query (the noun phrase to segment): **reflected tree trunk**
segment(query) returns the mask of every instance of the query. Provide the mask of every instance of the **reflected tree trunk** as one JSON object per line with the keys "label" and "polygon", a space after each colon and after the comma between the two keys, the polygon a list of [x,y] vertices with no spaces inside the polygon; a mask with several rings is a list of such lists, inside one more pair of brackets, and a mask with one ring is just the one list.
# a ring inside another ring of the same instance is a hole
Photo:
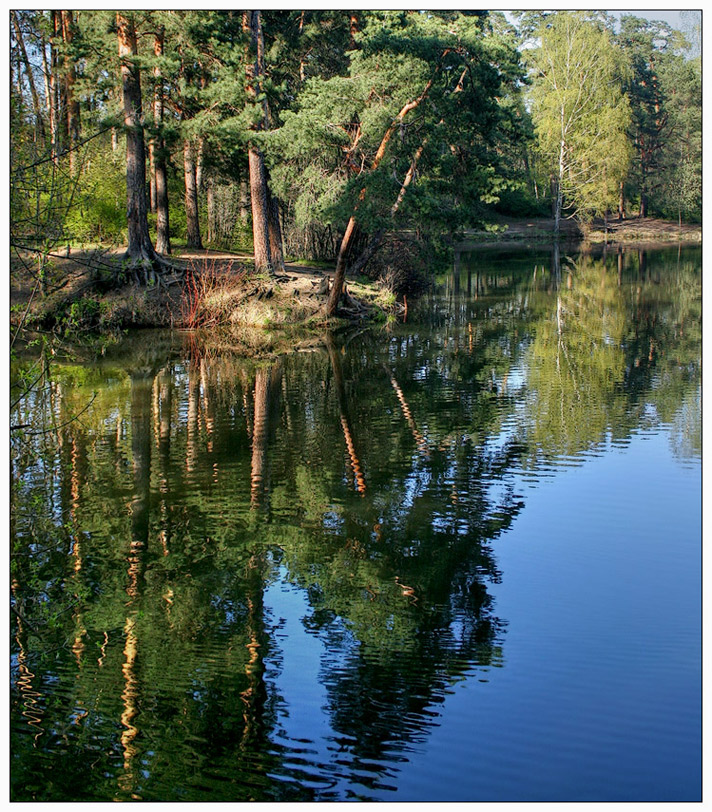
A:
{"label": "reflected tree trunk", "polygon": [[[15,684],[18,691],[22,709],[21,713],[24,719],[33,732],[35,745],[46,730],[42,727],[43,711],[42,695],[35,686],[36,674],[32,672],[29,666],[29,658],[27,648],[27,624],[24,618],[23,605],[19,581],[13,576],[11,583],[11,592],[16,605],[15,616],[16,626],[15,641],[18,647],[17,662],[18,677]],[[39,679],[37,688],[42,683]]]}
{"label": "reflected tree trunk", "polygon": [[390,380],[399,402],[403,414],[411,430],[419,451],[425,456],[429,456],[429,450],[427,442],[418,429],[417,426],[403,392],[391,370],[383,363],[383,367]]}
{"label": "reflected tree trunk", "polygon": [[264,613],[264,575],[265,563],[261,552],[254,552],[249,561],[245,577],[248,610],[246,628],[248,658],[245,667],[246,688],[239,694],[242,702],[243,732],[239,747],[241,751],[252,754],[265,738],[266,725],[264,717],[268,693],[264,679],[264,659],[269,641],[269,637],[265,630]]}
{"label": "reflected tree trunk", "polygon": [[253,508],[269,508],[269,471],[267,450],[271,426],[281,395],[281,376],[282,372],[281,363],[268,369],[264,368],[257,369],[254,388],[254,416],[252,434],[251,480],[251,504]]}
{"label": "reflected tree trunk", "polygon": [[557,291],[561,284],[561,261],[560,246],[558,240],[552,245],[551,260],[551,272],[555,288]]}
{"label": "reflected tree trunk", "polygon": [[198,423],[199,413],[199,371],[196,363],[191,362],[188,371],[188,391],[187,424],[186,465],[186,469],[187,473],[191,473],[195,468],[198,450],[198,445],[199,427]]}
{"label": "reflected tree trunk", "polygon": [[167,501],[169,490],[169,480],[171,437],[172,405],[172,379],[170,367],[161,371],[158,377],[159,389],[158,398],[159,404],[158,441],[159,488],[161,495],[160,505],[161,517],[160,541],[163,549],[164,556],[169,554],[170,534],[170,525]]}
{"label": "reflected tree trunk", "polygon": [[136,672],[139,647],[137,623],[142,586],[145,553],[148,545],[150,520],[150,487],[152,420],[153,405],[152,400],[154,376],[142,370],[131,373],[131,413],[133,496],[131,503],[131,540],[129,549],[126,592],[129,599],[126,605],[129,609],[124,626],[124,643],[122,673],[124,682],[121,697],[123,708],[120,720],[122,726],[121,743],[123,754],[123,772],[118,779],[119,790],[130,795],[137,779],[135,762],[139,751],[135,741],[139,731],[134,723],[140,698],[140,682]]}
{"label": "reflected tree trunk", "polygon": [[341,423],[354,480],[354,487],[361,496],[365,496],[366,484],[360,461],[357,454],[349,416],[340,357],[332,334],[328,331],[325,336],[325,340],[332,368],[339,407]]}

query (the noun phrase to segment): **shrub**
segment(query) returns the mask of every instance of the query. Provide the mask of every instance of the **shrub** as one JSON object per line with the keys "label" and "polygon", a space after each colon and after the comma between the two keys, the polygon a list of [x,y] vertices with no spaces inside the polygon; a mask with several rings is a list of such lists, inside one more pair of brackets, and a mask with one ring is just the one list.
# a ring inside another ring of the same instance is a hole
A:
{"label": "shrub", "polygon": [[89,242],[93,241],[115,243],[125,240],[126,222],[126,187],[125,162],[121,157],[112,155],[109,159],[89,161],[83,169],[77,193],[76,204],[68,212],[66,223],[67,236],[76,241]]}
{"label": "shrub", "polygon": [[241,266],[235,269],[232,260],[226,264],[205,258],[202,263],[191,262],[188,267],[181,294],[181,319],[184,326],[191,329],[214,326],[227,323],[235,308],[243,296],[242,285],[246,272]]}

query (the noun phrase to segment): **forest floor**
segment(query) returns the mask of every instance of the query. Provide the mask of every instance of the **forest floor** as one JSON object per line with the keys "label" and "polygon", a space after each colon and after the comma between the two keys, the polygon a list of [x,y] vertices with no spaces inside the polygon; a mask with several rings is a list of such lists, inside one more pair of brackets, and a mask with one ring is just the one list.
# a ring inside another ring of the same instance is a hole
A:
{"label": "forest floor", "polygon": [[[42,297],[37,292],[36,259],[27,254],[13,254],[11,265],[11,325],[55,326],[76,331],[106,331],[131,327],[209,328],[224,325],[243,327],[272,327],[300,325],[314,327],[328,323],[325,311],[328,295],[327,269],[287,261],[284,274],[255,274],[252,257],[245,253],[209,250],[178,249],[170,259],[174,272],[166,277],[164,283],[148,288],[129,283],[117,288],[103,289],[95,278],[104,271],[109,275],[120,270],[122,250],[82,249],[74,248],[53,253],[48,264],[48,292]],[[347,281],[348,303],[345,313],[350,319],[384,318],[398,307],[393,296],[382,284],[362,278]]]}

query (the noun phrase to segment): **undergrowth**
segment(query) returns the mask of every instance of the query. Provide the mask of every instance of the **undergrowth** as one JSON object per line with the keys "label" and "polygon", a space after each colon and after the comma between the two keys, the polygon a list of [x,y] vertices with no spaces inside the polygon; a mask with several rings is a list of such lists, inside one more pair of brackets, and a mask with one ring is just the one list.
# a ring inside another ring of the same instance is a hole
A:
{"label": "undergrowth", "polygon": [[189,264],[181,294],[180,307],[182,325],[190,329],[218,326],[227,323],[243,295],[243,284],[247,271],[241,266],[235,267],[235,262],[229,262],[227,266],[219,265],[215,260],[206,258],[199,262],[194,261]]}

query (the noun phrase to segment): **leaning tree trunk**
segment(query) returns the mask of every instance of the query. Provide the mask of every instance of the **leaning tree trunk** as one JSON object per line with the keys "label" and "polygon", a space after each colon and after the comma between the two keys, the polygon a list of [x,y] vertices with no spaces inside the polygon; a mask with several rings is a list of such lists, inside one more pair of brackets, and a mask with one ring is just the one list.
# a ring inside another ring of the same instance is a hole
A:
{"label": "leaning tree trunk", "polygon": [[11,17],[15,33],[19,53],[23,63],[30,90],[36,123],[36,129],[40,140],[44,143],[45,137],[44,124],[38,91],[35,84],[31,66],[28,58],[23,35],[19,20],[16,11],[12,10]]}
{"label": "leaning tree trunk", "polygon": [[140,73],[135,63],[137,52],[136,31],[131,17],[117,12],[118,47],[121,67],[127,158],[127,204],[128,246],[126,257],[133,269],[138,281],[151,282],[155,279],[154,272],[160,266],[160,258],[154,249],[150,239],[147,216],[146,181],[144,136],[142,119]]}
{"label": "leaning tree trunk", "polygon": [[45,88],[45,94],[47,105],[47,118],[49,122],[50,146],[50,156],[53,162],[57,164],[57,157],[59,130],[57,122],[59,113],[58,108],[59,100],[57,94],[57,48],[54,37],[54,22],[57,12],[51,11],[52,28],[49,38],[49,61],[47,57],[46,42],[42,41],[42,70],[44,74]]}
{"label": "leaning tree trunk", "polygon": [[[338,254],[333,284],[327,303],[326,312],[327,316],[332,317],[336,315],[340,298],[343,290],[346,268],[346,258],[353,239],[356,228],[356,212],[361,202],[365,199],[366,187],[364,186],[361,191],[353,213],[348,222],[343,236]],[[372,172],[377,169],[385,153],[388,144],[396,129],[401,125],[407,113],[419,106],[421,102],[425,99],[431,88],[434,80],[430,79],[419,97],[407,103],[393,120],[384,135],[371,165]]]}

